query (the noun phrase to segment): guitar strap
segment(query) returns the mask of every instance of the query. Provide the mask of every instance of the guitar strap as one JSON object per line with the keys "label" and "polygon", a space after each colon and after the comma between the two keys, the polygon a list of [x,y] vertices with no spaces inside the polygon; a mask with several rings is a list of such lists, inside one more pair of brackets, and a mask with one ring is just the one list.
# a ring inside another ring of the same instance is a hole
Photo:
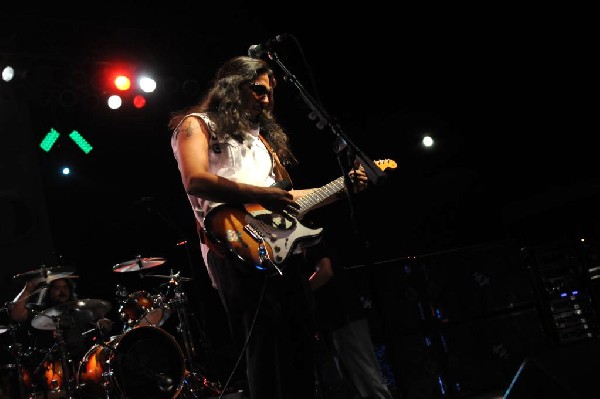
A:
{"label": "guitar strap", "polygon": [[292,185],[292,180],[284,166],[281,163],[277,155],[272,148],[267,142],[262,135],[259,134],[259,137],[271,155],[274,162],[275,168],[274,166],[275,172],[276,182],[285,180],[289,181]]}

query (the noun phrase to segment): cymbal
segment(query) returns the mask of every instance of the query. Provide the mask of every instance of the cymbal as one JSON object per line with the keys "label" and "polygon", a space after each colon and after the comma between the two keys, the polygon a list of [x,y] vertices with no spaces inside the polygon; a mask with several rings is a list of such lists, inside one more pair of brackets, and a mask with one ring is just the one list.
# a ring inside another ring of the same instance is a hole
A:
{"label": "cymbal", "polygon": [[113,266],[113,272],[127,272],[138,271],[143,269],[147,269],[162,265],[166,262],[166,259],[159,257],[146,257],[144,258],[140,257],[136,258],[136,259],[119,263]]}
{"label": "cymbal", "polygon": [[71,310],[75,311],[74,317],[79,321],[84,323],[93,321],[102,318],[111,308],[110,302],[99,299],[79,299],[74,301],[52,307],[45,310],[32,319],[31,324],[34,328],[42,330],[56,330],[56,325],[55,318],[60,322],[60,318]]}
{"label": "cymbal", "polygon": [[35,303],[27,303],[25,306],[25,308],[31,311],[36,312],[41,312],[47,309],[42,305]]}
{"label": "cymbal", "polygon": [[173,279],[181,282],[185,282],[192,281],[192,278],[188,277],[181,277],[177,275],[146,275],[143,277],[153,277],[167,279]]}
{"label": "cymbal", "polygon": [[8,331],[8,327],[3,325],[0,325],[0,334],[2,334],[7,331]]}
{"label": "cymbal", "polygon": [[56,267],[48,267],[50,268],[43,267],[33,270],[29,271],[13,276],[13,280],[23,279],[29,281],[29,280],[34,281],[39,283],[43,282],[48,283],[54,280],[65,278],[78,278],[78,276],[74,276],[75,269],[70,267],[62,266],[58,266]]}

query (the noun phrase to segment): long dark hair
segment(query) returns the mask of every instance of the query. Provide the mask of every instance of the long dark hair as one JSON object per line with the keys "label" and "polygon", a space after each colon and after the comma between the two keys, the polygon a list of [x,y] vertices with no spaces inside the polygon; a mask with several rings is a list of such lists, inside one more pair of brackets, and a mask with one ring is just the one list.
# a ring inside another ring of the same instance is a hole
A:
{"label": "long dark hair", "polygon": [[50,291],[52,287],[57,281],[64,280],[67,284],[69,288],[70,292],[69,298],[67,302],[73,301],[77,299],[76,290],[76,286],[75,282],[71,279],[62,279],[58,278],[60,279],[53,280],[49,283],[48,287],[45,288],[40,292],[37,304],[46,307],[50,307],[60,304],[50,298]]}
{"label": "long dark hair", "polygon": [[[204,112],[209,113],[216,126],[215,134],[223,138],[227,136],[232,138],[239,142],[243,141],[243,134],[253,128],[248,111],[243,107],[241,91],[242,85],[253,81],[260,75],[267,74],[272,88],[276,87],[276,81],[273,71],[264,60],[243,56],[237,56],[226,61],[217,71],[210,87],[200,103],[172,114],[168,126],[170,130],[175,129],[186,115],[192,112]],[[282,163],[288,165],[298,163],[290,148],[288,135],[276,120],[273,114],[273,92],[269,96],[269,107],[262,112],[259,119],[260,132],[276,153]]]}

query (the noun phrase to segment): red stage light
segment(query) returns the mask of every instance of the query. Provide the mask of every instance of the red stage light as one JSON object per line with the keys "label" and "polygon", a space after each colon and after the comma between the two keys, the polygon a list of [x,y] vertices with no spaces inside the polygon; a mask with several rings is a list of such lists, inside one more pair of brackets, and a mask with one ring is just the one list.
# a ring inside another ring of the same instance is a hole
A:
{"label": "red stage light", "polygon": [[144,96],[140,95],[136,95],[133,100],[133,103],[135,107],[139,109],[143,108],[146,104],[146,100]]}

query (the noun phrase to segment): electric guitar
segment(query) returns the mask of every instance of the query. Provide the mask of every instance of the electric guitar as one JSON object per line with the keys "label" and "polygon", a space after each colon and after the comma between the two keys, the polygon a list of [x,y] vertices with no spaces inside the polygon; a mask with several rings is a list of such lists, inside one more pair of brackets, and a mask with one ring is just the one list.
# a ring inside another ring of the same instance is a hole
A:
{"label": "electric guitar", "polygon": [[[274,213],[257,204],[221,204],[209,211],[205,217],[204,224],[207,237],[221,251],[229,251],[235,255],[241,260],[259,270],[282,273],[283,264],[291,254],[299,252],[304,248],[317,244],[321,240],[323,228],[307,228],[300,221],[305,214],[345,188],[344,175],[298,199],[297,203],[301,206],[297,217],[286,214]],[[389,159],[373,161],[382,170],[397,168],[396,162]]]}

